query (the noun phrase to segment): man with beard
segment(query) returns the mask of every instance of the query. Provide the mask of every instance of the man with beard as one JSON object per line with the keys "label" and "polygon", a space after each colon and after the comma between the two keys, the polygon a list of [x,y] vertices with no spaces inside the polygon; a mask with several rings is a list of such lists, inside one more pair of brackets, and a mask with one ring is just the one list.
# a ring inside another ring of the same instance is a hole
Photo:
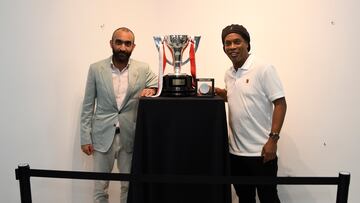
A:
{"label": "man with beard", "polygon": [[[81,148],[84,153],[88,155],[93,155],[94,165],[94,172],[101,172],[110,173],[116,160],[118,169],[120,173],[130,173],[137,112],[138,102],[140,96],[151,96],[156,93],[157,81],[157,77],[151,70],[148,64],[129,58],[135,46],[133,32],[127,28],[121,27],[114,31],[110,44],[113,52],[113,56],[90,65],[88,74],[81,116]],[[103,203],[108,203],[108,195],[107,190],[109,185],[109,181],[95,181],[94,196],[94,202]],[[121,203],[126,203],[127,199],[128,186],[128,182],[121,182],[121,192],[120,197]]]}
{"label": "man with beard", "polygon": [[[230,147],[231,174],[235,176],[267,176],[276,177],[278,168],[277,161],[277,144],[287,108],[283,87],[274,67],[268,64],[260,62],[253,54],[249,54],[250,48],[250,36],[246,28],[241,25],[233,24],[223,28],[222,35],[223,50],[232,62],[232,67],[225,72],[225,81],[226,89],[216,88],[215,93],[223,97],[228,102],[230,135],[229,137]],[[249,203],[255,203],[256,190],[261,203],[276,203],[280,202],[278,197],[276,185],[239,185],[235,184],[234,187],[240,202]]]}

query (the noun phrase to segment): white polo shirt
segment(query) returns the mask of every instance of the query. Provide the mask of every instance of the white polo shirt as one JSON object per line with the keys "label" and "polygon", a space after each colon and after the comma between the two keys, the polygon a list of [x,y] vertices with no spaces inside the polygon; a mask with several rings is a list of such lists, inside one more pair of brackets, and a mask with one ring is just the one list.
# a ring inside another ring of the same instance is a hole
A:
{"label": "white polo shirt", "polygon": [[243,66],[236,71],[233,67],[226,71],[225,76],[225,86],[226,84],[229,113],[228,117],[230,130],[229,134],[230,149],[230,153],[240,156],[261,156],[262,148],[267,141],[271,129],[273,109],[273,105],[272,101],[285,96],[281,82],[274,67],[271,65],[263,64],[258,62],[253,55],[250,54]]}

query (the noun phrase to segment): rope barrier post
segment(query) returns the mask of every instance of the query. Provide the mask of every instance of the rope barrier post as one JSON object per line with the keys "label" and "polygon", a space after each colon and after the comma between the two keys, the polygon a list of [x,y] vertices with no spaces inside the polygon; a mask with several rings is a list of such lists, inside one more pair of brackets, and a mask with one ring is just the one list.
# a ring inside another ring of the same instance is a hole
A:
{"label": "rope barrier post", "polygon": [[28,164],[20,164],[16,170],[15,168],[16,179],[19,180],[20,190],[21,203],[30,203],[32,202],[31,198],[31,194],[30,175],[30,168]]}
{"label": "rope barrier post", "polygon": [[339,181],[337,191],[337,198],[336,203],[347,203],[348,198],[348,194],[350,181],[350,173],[348,172],[340,172],[339,175]]}

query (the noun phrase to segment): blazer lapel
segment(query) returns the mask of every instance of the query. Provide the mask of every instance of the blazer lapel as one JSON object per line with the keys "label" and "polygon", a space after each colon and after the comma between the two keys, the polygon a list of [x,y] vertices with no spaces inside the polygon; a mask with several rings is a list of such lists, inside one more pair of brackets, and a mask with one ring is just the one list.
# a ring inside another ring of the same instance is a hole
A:
{"label": "blazer lapel", "polygon": [[133,64],[130,58],[130,63],[128,69],[129,72],[128,77],[129,83],[126,95],[124,101],[125,104],[129,99],[130,95],[135,91],[134,89],[136,85],[139,75],[137,68]]}
{"label": "blazer lapel", "polygon": [[112,79],[112,75],[111,62],[110,64],[111,57],[110,59],[106,61],[102,67],[101,72],[101,77],[103,81],[102,81],[105,87],[106,91],[109,96],[108,98],[110,99],[116,109],[118,108],[117,105],[114,91]]}

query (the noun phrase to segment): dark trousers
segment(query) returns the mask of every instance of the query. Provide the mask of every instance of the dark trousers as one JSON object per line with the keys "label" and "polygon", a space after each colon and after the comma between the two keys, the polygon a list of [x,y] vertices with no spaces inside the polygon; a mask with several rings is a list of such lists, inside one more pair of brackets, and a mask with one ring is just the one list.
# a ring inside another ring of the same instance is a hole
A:
{"label": "dark trousers", "polygon": [[[263,157],[250,157],[238,156],[230,154],[231,172],[231,176],[271,176],[276,177],[278,168],[277,162],[277,158],[273,160],[263,164]],[[256,203],[256,189],[261,203],[280,203],[279,197],[278,197],[276,185],[243,185],[233,184],[240,203]]]}

